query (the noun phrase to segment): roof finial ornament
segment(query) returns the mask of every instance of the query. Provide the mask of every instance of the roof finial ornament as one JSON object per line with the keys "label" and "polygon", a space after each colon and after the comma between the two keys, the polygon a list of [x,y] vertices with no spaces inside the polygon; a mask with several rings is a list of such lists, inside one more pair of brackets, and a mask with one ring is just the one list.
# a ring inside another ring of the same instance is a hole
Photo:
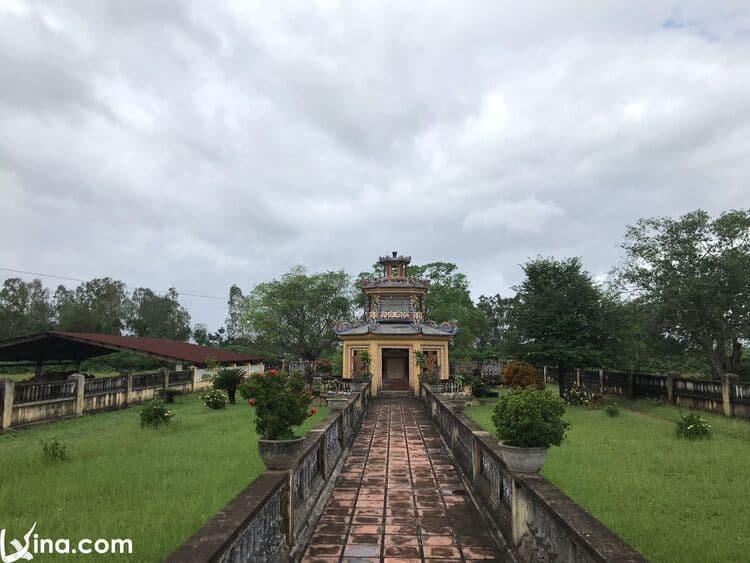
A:
{"label": "roof finial ornament", "polygon": [[395,258],[397,257],[397,251],[392,251],[392,257]]}

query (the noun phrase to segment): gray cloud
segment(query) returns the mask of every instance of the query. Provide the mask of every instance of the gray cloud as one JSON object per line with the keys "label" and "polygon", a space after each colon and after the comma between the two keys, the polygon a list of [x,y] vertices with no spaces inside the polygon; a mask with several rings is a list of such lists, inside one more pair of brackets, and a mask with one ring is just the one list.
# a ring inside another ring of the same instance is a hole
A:
{"label": "gray cloud", "polygon": [[[518,264],[535,255],[581,256],[593,274],[606,273],[619,257],[617,247],[626,225],[645,215],[675,215],[700,206],[714,212],[750,205],[750,11],[739,2],[559,3],[442,2],[378,5],[374,3],[112,2],[4,2],[0,9],[0,266],[85,277],[111,275],[130,284],[224,296],[233,282],[247,289],[301,262],[313,269],[344,268],[353,273],[367,268],[377,256],[394,249],[412,254],[416,261],[450,260],[470,274],[474,293],[507,292],[522,276]],[[226,314],[221,302],[185,298],[194,320],[217,326]]]}

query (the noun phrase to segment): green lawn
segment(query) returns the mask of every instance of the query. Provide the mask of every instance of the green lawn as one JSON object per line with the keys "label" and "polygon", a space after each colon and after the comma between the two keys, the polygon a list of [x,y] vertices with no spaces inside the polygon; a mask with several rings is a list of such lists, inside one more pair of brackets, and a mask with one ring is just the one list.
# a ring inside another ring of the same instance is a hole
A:
{"label": "green lawn", "polygon": [[[109,556],[110,560],[160,561],[265,469],[257,453],[257,436],[254,430],[254,410],[242,402],[217,411],[206,408],[194,394],[178,397],[173,409],[175,415],[168,427],[155,430],[139,428],[139,406],[123,410],[89,415],[76,419],[0,434],[0,527],[8,530],[6,544],[13,538],[21,538],[36,520],[39,537],[70,538],[72,546],[80,538],[132,538],[134,547],[133,557]],[[60,464],[47,464],[42,461],[39,440],[56,437],[66,446],[70,461]],[[297,430],[301,434],[321,420],[328,412],[328,408],[318,406],[318,412]],[[108,560],[106,556],[94,555],[89,557],[57,556],[58,561]]]}
{"label": "green lawn", "polygon": [[[618,418],[609,418],[604,412],[569,406],[565,416],[572,426],[562,447],[551,447],[542,473],[606,525],[652,561],[677,563],[717,561],[726,562],[746,562],[750,551],[750,457],[750,422],[701,413],[713,427],[713,438],[707,442],[691,442],[674,438],[674,420],[686,410],[670,406],[657,406],[648,401],[618,401],[622,413]],[[466,413],[488,431],[494,432],[491,420],[493,400],[483,400],[481,406],[467,407]]]}

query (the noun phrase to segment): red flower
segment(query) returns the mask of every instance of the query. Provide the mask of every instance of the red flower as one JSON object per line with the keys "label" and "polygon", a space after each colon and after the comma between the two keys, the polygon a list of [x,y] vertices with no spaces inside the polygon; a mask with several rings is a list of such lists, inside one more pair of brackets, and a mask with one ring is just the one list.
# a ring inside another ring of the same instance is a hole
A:
{"label": "red flower", "polygon": [[317,413],[317,409],[316,407],[312,407],[310,410],[310,416],[311,416]]}
{"label": "red flower", "polygon": [[269,371],[268,369],[268,374],[273,375],[274,375],[278,374],[278,370],[274,369],[270,369]]}
{"label": "red flower", "polygon": [[312,391],[309,389],[307,389],[306,392],[308,396],[312,396]]}
{"label": "red flower", "polygon": [[248,404],[252,406],[255,405],[256,401],[256,398],[252,397],[247,400]]}

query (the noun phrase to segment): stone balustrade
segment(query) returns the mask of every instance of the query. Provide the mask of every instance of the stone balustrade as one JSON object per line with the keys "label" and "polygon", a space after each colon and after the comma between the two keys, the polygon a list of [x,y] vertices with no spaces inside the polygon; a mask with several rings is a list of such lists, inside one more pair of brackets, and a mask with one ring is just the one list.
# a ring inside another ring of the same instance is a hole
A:
{"label": "stone balustrade", "polygon": [[497,440],[462,413],[454,413],[448,408],[440,394],[432,393],[426,385],[420,385],[420,397],[450,449],[475,501],[499,540],[510,546],[520,562],[646,562],[642,556],[554,485],[539,475],[516,474],[510,471],[502,460]]}
{"label": "stone balustrade", "polygon": [[207,561],[236,562],[280,563],[298,559],[310,536],[318,515],[326,501],[370,401],[370,383],[364,389],[349,395],[349,402],[343,410],[333,412],[306,434],[299,459],[291,471],[265,471],[164,561],[170,563],[190,563]]}

